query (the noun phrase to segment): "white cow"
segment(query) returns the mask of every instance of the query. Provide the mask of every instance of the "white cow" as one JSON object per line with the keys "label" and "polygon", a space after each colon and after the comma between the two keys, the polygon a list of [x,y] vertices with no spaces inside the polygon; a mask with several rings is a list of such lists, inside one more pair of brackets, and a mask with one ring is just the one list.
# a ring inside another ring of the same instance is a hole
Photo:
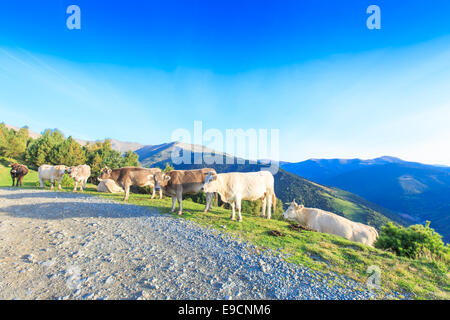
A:
{"label": "white cow", "polygon": [[50,180],[51,184],[51,189],[55,188],[54,187],[54,181],[56,180],[58,183],[58,189],[61,189],[61,182],[65,172],[67,169],[67,167],[63,165],[54,165],[56,166],[48,165],[44,164],[39,167],[38,170],[40,185],[41,188],[45,187],[44,186],[44,181],[49,180]]}
{"label": "white cow", "polygon": [[298,222],[302,226],[319,232],[337,235],[345,238],[349,240],[362,243],[366,245],[373,246],[378,237],[378,232],[373,227],[349,220],[336,214],[319,209],[313,208],[307,208],[302,205],[297,205],[294,200],[283,214],[283,218],[289,220]]}
{"label": "white cow", "polygon": [[232,214],[231,219],[235,221],[235,207],[237,207],[238,213],[238,221],[242,221],[241,210],[241,200],[250,200],[252,201],[260,199],[262,200],[262,216],[265,217],[267,207],[267,218],[271,219],[271,206],[273,206],[275,212],[276,200],[274,189],[274,176],[268,171],[261,171],[259,172],[241,172],[223,173],[219,174],[211,173],[206,177],[202,190],[207,193],[217,192],[223,201],[232,205]]}
{"label": "white cow", "polygon": [[110,179],[101,180],[97,187],[97,191],[101,192],[112,193],[120,193],[124,192],[124,189],[119,186],[114,180]]}
{"label": "white cow", "polygon": [[80,191],[83,191],[83,188],[86,188],[86,185],[87,181],[91,174],[91,169],[89,165],[79,165],[77,166],[73,166],[67,169],[68,172],[70,176],[74,181],[74,187],[73,191],[75,192],[78,186],[78,183],[80,183]]}

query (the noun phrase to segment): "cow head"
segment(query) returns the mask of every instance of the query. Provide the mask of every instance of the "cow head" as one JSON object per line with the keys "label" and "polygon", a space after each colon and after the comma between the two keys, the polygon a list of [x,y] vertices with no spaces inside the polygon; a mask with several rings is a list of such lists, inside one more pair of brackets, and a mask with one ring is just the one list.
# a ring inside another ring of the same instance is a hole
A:
{"label": "cow head", "polygon": [[100,172],[100,174],[97,179],[99,180],[97,181],[102,181],[108,179],[110,179],[111,175],[112,169],[111,169],[106,166]]}
{"label": "cow head", "polygon": [[304,207],[303,205],[299,205],[295,202],[295,198],[290,204],[288,208],[283,214],[283,218],[287,220],[295,220],[295,217],[301,212]]}
{"label": "cow head", "polygon": [[67,167],[67,172],[68,172],[71,178],[76,178],[78,174],[79,169],[78,166]]}
{"label": "cow head", "polygon": [[162,188],[166,187],[171,177],[162,172],[158,172],[154,174],[154,180],[155,190],[159,190]]}
{"label": "cow head", "polygon": [[55,170],[57,171],[59,176],[61,176],[65,174],[65,173],[68,169],[69,168],[64,165],[57,165],[56,167],[55,165]]}
{"label": "cow head", "polygon": [[216,172],[212,171],[210,171],[207,176],[206,175],[205,181],[201,189],[203,191],[207,193],[214,192],[215,192],[215,181],[216,181],[218,176]]}
{"label": "cow head", "polygon": [[17,163],[14,163],[7,165],[12,168],[11,169],[10,173],[13,174],[17,173],[17,171],[20,165]]}

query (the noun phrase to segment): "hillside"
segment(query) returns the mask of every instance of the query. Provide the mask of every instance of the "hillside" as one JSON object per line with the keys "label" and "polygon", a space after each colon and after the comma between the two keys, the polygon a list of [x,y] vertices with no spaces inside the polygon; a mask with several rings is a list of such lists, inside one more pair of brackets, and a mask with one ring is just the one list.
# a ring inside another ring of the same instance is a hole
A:
{"label": "hillside", "polygon": [[[180,218],[189,220],[213,230],[222,238],[223,233],[231,235],[235,239],[248,241],[257,246],[254,250],[261,257],[272,256],[274,252],[287,254],[284,259],[297,265],[322,273],[318,284],[325,283],[330,285],[337,274],[344,275],[364,284],[367,279],[367,266],[378,265],[382,273],[382,279],[380,297],[402,297],[399,293],[404,293],[411,298],[448,299],[449,281],[447,274],[448,266],[441,262],[424,259],[414,260],[396,256],[392,253],[373,248],[332,235],[315,232],[293,230],[288,222],[274,219],[268,220],[243,212],[243,223],[237,223],[229,219],[229,210],[217,207],[207,213],[203,213],[204,205],[187,200],[183,202],[186,213]],[[115,267],[119,273],[128,268],[132,272],[138,271],[135,265],[127,266],[123,264],[130,260],[128,255],[155,245],[144,246],[137,244],[150,237],[140,237],[144,223],[133,227],[128,236],[134,235],[133,246],[122,259],[123,263],[108,263],[110,256],[105,250],[104,239],[108,238],[108,248],[114,251],[117,259],[118,248],[122,253],[124,246],[124,222],[138,218],[137,211],[130,205],[123,206],[123,212],[113,212],[111,200],[121,201],[123,194],[107,194],[97,192],[94,185],[89,184],[84,194],[71,192],[71,188],[65,187],[62,191],[56,191],[44,204],[36,205],[38,195],[48,191],[35,190],[37,181],[37,172],[30,170],[23,188],[6,188],[4,192],[22,193],[27,196],[19,197],[20,201],[34,201],[32,205],[17,208],[17,199],[9,206],[2,202],[12,219],[23,212],[36,226],[33,230],[34,238],[28,234],[26,238],[8,237],[7,241],[16,241],[15,246],[23,246],[27,243],[32,243],[36,251],[15,252],[18,257],[31,253],[34,257],[38,257],[43,253],[37,249],[46,247],[41,241],[47,236],[35,235],[51,221],[51,225],[67,223],[67,227],[61,230],[67,237],[67,231],[75,232],[77,239],[82,235],[89,235],[92,242],[93,231],[100,225],[103,231],[97,241],[100,252],[91,254],[95,264],[85,265],[98,271],[107,265]],[[155,223],[160,223],[163,217],[169,217],[171,202],[170,198],[151,199],[145,194],[131,194],[129,203],[159,211],[162,217],[155,217]],[[9,168],[3,166],[3,160],[0,164],[0,187],[10,187]],[[98,205],[92,204],[98,200],[87,200],[86,195],[93,195],[108,199],[106,204]],[[2,224],[22,228],[18,223],[28,223],[23,217],[12,223]],[[280,232],[285,236],[275,237],[269,233],[273,230]],[[94,221],[96,214],[92,209],[99,210],[101,219]],[[66,197],[70,199],[69,206],[60,200]],[[103,282],[99,282],[99,290],[110,273],[106,273]],[[48,289],[56,287],[50,284],[42,293],[48,293]],[[36,277],[37,282],[42,283],[42,274]],[[117,278],[115,283],[120,285],[124,279]],[[274,250],[270,255],[264,254],[267,249]],[[84,219],[88,219],[84,226],[78,227]],[[156,224],[146,221],[145,226],[153,226]],[[130,285],[137,284],[133,276]],[[105,227],[113,222],[107,233]],[[51,216],[51,220],[45,220],[45,215]],[[176,214],[171,217],[181,220]],[[325,291],[331,292],[334,285]],[[115,218],[114,214],[120,215],[120,219]],[[65,251],[60,255],[68,257]],[[75,201],[78,196],[83,201]],[[36,248],[35,241],[41,244]],[[119,223],[121,232],[117,233]],[[36,192],[32,198],[28,196]],[[129,271],[123,276],[128,277]],[[303,277],[298,278],[304,283]],[[61,219],[61,213],[66,217]],[[52,245],[52,250],[58,248]],[[76,256],[70,259],[80,259]],[[31,287],[29,282],[26,289]]]}
{"label": "hillside", "polygon": [[[404,221],[394,214],[355,195],[336,188],[328,188],[280,169],[275,176],[275,191],[278,198],[284,203],[290,202],[294,199],[306,206],[319,208],[339,214],[352,220],[372,225],[378,228],[389,221],[393,220],[403,225]],[[201,156],[201,149],[197,146],[182,144],[174,142],[155,146],[149,146],[136,150],[142,165],[147,167],[154,166],[164,168],[167,163],[171,164],[175,169],[190,169],[201,168],[206,165],[203,164],[174,164],[171,158],[171,154],[176,147],[186,151],[194,150],[191,154],[191,162],[193,163],[195,157]],[[234,164],[219,164],[207,165],[219,172],[230,172],[234,171],[241,172],[258,171],[267,166],[246,162],[239,164],[234,161]],[[225,155],[227,158],[232,156]]]}
{"label": "hillside", "polygon": [[432,221],[433,228],[444,236],[446,242],[450,242],[450,172],[448,167],[428,165],[412,162],[390,157],[382,157],[370,160],[350,159],[313,159],[297,163],[289,163],[281,165],[284,169],[322,184],[343,189],[356,194],[372,202],[383,206],[396,213],[410,224],[417,223],[422,223],[426,220]]}

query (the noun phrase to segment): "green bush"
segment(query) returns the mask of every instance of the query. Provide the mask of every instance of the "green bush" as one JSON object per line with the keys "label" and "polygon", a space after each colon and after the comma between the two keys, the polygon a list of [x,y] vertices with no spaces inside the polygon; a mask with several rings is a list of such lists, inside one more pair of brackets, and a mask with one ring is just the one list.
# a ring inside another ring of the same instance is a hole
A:
{"label": "green bush", "polygon": [[[65,188],[73,188],[74,186],[74,181],[68,174],[64,174],[63,178],[61,181],[61,186]],[[51,183],[49,180],[45,180],[44,182],[44,186],[47,188],[49,188],[51,187]],[[39,188],[40,184],[39,180],[35,182],[35,186]],[[56,181],[55,180],[54,185],[55,189],[59,188],[58,187],[58,182]]]}
{"label": "green bush", "polygon": [[425,225],[413,225],[406,228],[401,226],[397,226],[392,223],[388,223],[381,228],[380,235],[375,245],[378,248],[392,251],[399,256],[402,256],[414,259],[421,257],[433,258],[448,260],[450,247],[443,244],[442,236],[429,227],[431,221],[427,221]]}

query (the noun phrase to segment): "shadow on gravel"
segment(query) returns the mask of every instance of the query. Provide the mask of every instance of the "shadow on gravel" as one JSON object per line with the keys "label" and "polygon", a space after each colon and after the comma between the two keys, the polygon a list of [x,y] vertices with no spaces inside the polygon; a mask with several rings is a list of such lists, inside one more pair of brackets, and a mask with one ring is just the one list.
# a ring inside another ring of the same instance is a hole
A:
{"label": "shadow on gravel", "polygon": [[12,199],[35,198],[47,198],[51,199],[60,198],[79,198],[80,196],[91,197],[89,194],[84,194],[80,192],[75,193],[71,193],[62,191],[52,191],[48,189],[29,189],[34,191],[32,192],[23,192],[23,190],[28,190],[24,188],[22,189],[10,188],[1,188],[2,190],[13,191],[19,191],[16,193],[0,194],[1,197],[7,199]]}
{"label": "shadow on gravel", "polygon": [[13,205],[4,207],[0,207],[0,211],[6,213],[10,216],[17,218],[50,219],[54,220],[72,218],[86,218],[90,217],[94,218],[98,217],[111,218],[123,218],[149,216],[162,216],[156,213],[156,212],[144,207],[139,207],[132,205],[125,205],[114,203],[107,203],[95,202],[95,197],[89,202],[74,201],[72,202],[68,201],[60,202],[56,201],[33,204]]}

